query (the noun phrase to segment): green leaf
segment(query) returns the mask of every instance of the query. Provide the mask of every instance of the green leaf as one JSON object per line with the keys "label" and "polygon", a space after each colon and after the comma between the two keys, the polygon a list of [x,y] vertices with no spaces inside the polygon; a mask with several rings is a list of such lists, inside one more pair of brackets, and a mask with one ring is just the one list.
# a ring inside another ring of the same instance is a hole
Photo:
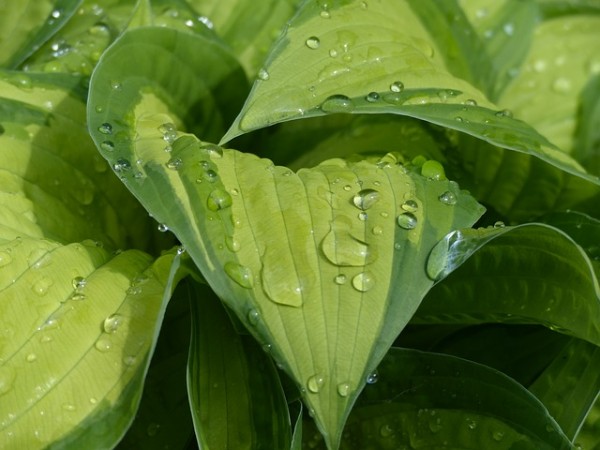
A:
{"label": "green leaf", "polygon": [[594,75],[589,81],[581,93],[577,113],[577,124],[575,132],[573,156],[590,172],[596,174],[600,173],[600,97],[600,75]]}
{"label": "green leaf", "polygon": [[18,72],[0,72],[0,166],[3,170],[0,174],[0,225],[13,230],[0,233],[2,237],[28,236],[51,239],[64,244],[92,239],[112,248],[125,247],[131,243],[139,248],[147,248],[149,239],[148,221],[145,212],[110,171],[105,161],[98,155],[95,147],[87,132],[85,120],[85,95],[79,77],[55,74],[25,74]]}
{"label": "green leaf", "polygon": [[29,238],[2,240],[0,252],[2,256],[2,294],[0,298],[0,328],[2,332],[0,375],[0,440],[12,448],[104,448],[113,446],[119,441],[133,418],[141,394],[143,382],[165,306],[177,277],[172,255],[155,260],[141,252],[131,250],[114,255],[92,243],[60,245]]}
{"label": "green leaf", "polygon": [[[417,448],[500,449],[514,448],[536,450],[553,450],[573,448],[565,435],[541,403],[523,387],[503,374],[485,366],[451,356],[405,349],[393,348],[383,360],[379,367],[373,384],[367,386],[350,417],[344,434],[343,447],[348,449],[371,448]],[[311,448],[324,448],[314,441],[306,441]]]}
{"label": "green leaf", "polygon": [[534,383],[528,389],[543,402],[569,438],[574,439],[577,434],[600,391],[600,348],[587,342],[576,339],[572,339],[562,352]]}
{"label": "green leaf", "polygon": [[188,290],[186,285],[183,281],[178,286],[169,302],[161,328],[158,340],[144,384],[144,389],[136,417],[123,439],[116,448],[120,450],[163,450],[167,448],[174,450],[187,450],[190,442],[195,439],[186,385],[187,362],[189,349],[191,323]]}
{"label": "green leaf", "polygon": [[[600,14],[584,14],[564,16],[545,21],[538,26],[527,58],[518,75],[502,94],[499,104],[512,110],[515,116],[529,123],[539,132],[565,152],[570,153],[574,152],[574,139],[577,122],[577,110],[580,96],[589,79],[600,71],[600,55],[595,44],[600,37]],[[553,105],[549,110],[548,105]]]}
{"label": "green leaf", "polygon": [[199,448],[214,449],[232,448],[241,449],[253,449],[266,448],[289,449],[291,441],[291,429],[289,413],[274,363],[260,346],[251,337],[237,334],[222,304],[207,285],[189,284],[193,326],[188,368],[188,387]]}
{"label": "green leaf", "polygon": [[591,450],[596,450],[600,449],[600,396],[599,396],[587,417],[576,439],[577,443],[583,448]]}
{"label": "green leaf", "polygon": [[259,77],[259,72],[269,49],[271,45],[278,36],[286,23],[293,14],[301,0],[263,0],[259,2],[252,0],[188,0],[189,4],[202,14],[201,18],[209,27],[214,29],[223,40],[230,46],[249,78]]}
{"label": "green leaf", "polygon": [[431,276],[438,279],[451,274],[433,288],[415,316],[415,320],[421,323],[437,323],[442,322],[461,323],[502,322],[540,324],[598,345],[600,344],[600,323],[596,320],[600,312],[600,290],[593,266],[584,251],[570,238],[558,229],[542,224],[529,224],[513,227],[456,231],[446,236],[431,253],[428,263],[428,270]]}
{"label": "green leaf", "polygon": [[0,67],[15,68],[62,27],[75,12],[82,0],[41,0],[31,1],[22,2],[3,2],[0,7],[0,45],[3,50],[0,59]]}

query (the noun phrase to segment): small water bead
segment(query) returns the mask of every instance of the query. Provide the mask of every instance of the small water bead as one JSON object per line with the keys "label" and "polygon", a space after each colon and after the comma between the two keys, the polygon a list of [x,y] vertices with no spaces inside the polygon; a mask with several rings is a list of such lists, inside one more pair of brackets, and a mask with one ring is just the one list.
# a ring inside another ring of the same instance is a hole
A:
{"label": "small water bead", "polygon": [[368,218],[368,214],[365,212],[360,212],[357,217],[361,221],[366,221]]}
{"label": "small water bead", "polygon": [[252,272],[250,268],[241,265],[237,263],[231,262],[227,262],[224,266],[224,270],[229,277],[235,282],[242,287],[247,289],[251,289],[254,285],[254,280]]}
{"label": "small water bead", "polygon": [[367,384],[374,384],[378,382],[379,376],[377,371],[375,371],[373,372],[367,376],[366,381]]}
{"label": "small water bead", "polygon": [[399,81],[396,81],[392,83],[389,88],[390,90],[391,91],[395,93],[399,93],[403,91],[404,89],[404,85],[403,83]]}
{"label": "small water bead", "polygon": [[69,298],[69,300],[74,301],[83,301],[86,299],[86,295],[80,292],[74,292]]}
{"label": "small water bead", "polygon": [[418,221],[415,215],[409,212],[401,214],[397,217],[397,224],[402,228],[407,230],[411,230],[417,227]]}
{"label": "small water bead", "polygon": [[214,189],[209,195],[207,202],[207,207],[212,211],[217,211],[228,208],[232,205],[232,198],[230,194],[226,191],[221,189]]}
{"label": "small water bead", "polygon": [[339,383],[337,387],[337,392],[340,397],[346,397],[349,395],[350,391],[350,384],[348,383]]}
{"label": "small water bead", "polygon": [[385,424],[381,426],[379,432],[381,437],[386,438],[390,437],[394,434],[394,430],[389,424]]}
{"label": "small water bead", "polygon": [[325,382],[325,379],[323,375],[319,374],[316,374],[312,376],[307,380],[307,386],[308,390],[312,393],[318,393],[322,388]]}
{"label": "small water bead", "polygon": [[122,89],[122,84],[121,82],[116,80],[112,80],[111,82],[110,80],[110,86],[112,90],[119,91]]}
{"label": "small water bead", "polygon": [[227,236],[225,240],[226,245],[229,250],[233,252],[237,252],[241,249],[241,245],[239,241],[232,237],[228,236]]}
{"label": "small water bead", "polygon": [[115,146],[113,142],[109,140],[105,140],[100,144],[100,148],[105,151],[111,152],[114,151]]}
{"label": "small water bead", "polygon": [[321,110],[326,113],[338,113],[349,112],[354,109],[354,104],[350,98],[344,95],[339,94],[337,95],[333,95],[327,98],[321,105]]}
{"label": "small water bead", "polygon": [[346,283],[347,279],[346,275],[343,274],[339,274],[334,278],[334,282],[339,285],[342,285]]}
{"label": "small water bead", "polygon": [[12,258],[10,254],[2,251],[1,253],[0,251],[0,267],[4,267],[11,263],[12,262]]}
{"label": "small water bead", "polygon": [[503,29],[504,33],[508,36],[512,36],[514,33],[514,24],[509,22],[503,25]]}
{"label": "small water bead", "polygon": [[171,159],[165,164],[168,169],[173,170],[178,170],[182,167],[183,163],[182,159],[180,158],[175,158]]}
{"label": "small water bead", "polygon": [[159,232],[165,232],[169,231],[168,225],[161,223],[159,224],[158,224],[157,228]]}
{"label": "small water bead", "polygon": [[109,123],[103,123],[98,127],[98,131],[103,134],[112,134],[113,129],[111,124]]}
{"label": "small water bead", "polygon": [[41,278],[33,284],[31,288],[34,293],[40,296],[44,296],[48,291],[48,290],[53,284],[53,280],[49,278]]}
{"label": "small water bead", "polygon": [[502,441],[505,435],[505,433],[504,432],[500,430],[497,430],[492,432],[492,439],[497,442],[498,442]]}
{"label": "small water bead", "polygon": [[120,158],[113,164],[113,170],[118,173],[123,172],[129,171],[131,168],[131,164],[128,159]]}
{"label": "small water bead", "polygon": [[205,143],[207,144],[203,144],[200,148],[208,152],[211,158],[219,158],[223,157],[223,148],[215,144],[209,143]]}
{"label": "small water bead", "polygon": [[477,427],[477,422],[473,419],[468,417],[464,420],[466,420],[467,426],[469,430],[475,430]]}
{"label": "small water bead", "polygon": [[364,211],[372,207],[380,198],[380,194],[377,190],[371,189],[363,189],[354,196],[352,200],[354,205],[358,208]]}
{"label": "small water bead", "polygon": [[364,98],[368,101],[367,102],[373,103],[376,102],[380,100],[380,96],[379,93],[375,92],[371,92]]}
{"label": "small water bead", "polygon": [[111,334],[115,333],[124,321],[124,317],[119,314],[112,314],[103,320],[102,328],[105,333]]}
{"label": "small water bead", "polygon": [[260,318],[260,314],[257,310],[253,309],[251,309],[248,313],[247,317],[250,324],[250,325],[254,326],[258,324]]}
{"label": "small water bead", "polygon": [[571,82],[568,78],[562,77],[558,77],[553,81],[552,86],[552,90],[557,93],[562,94],[568,94],[570,91],[572,86]]}
{"label": "small water bead", "polygon": [[381,226],[377,225],[372,228],[372,233],[377,236],[379,236],[383,234],[383,229]]}
{"label": "small water bead", "polygon": [[112,345],[111,341],[107,339],[100,339],[95,343],[95,347],[98,351],[103,352],[107,352],[111,349]]}
{"label": "small water bead", "polygon": [[270,77],[270,75],[268,71],[266,69],[262,68],[258,71],[257,78],[263,81],[267,81]]}
{"label": "small water bead", "polygon": [[472,99],[468,99],[463,103],[467,106],[477,106],[477,104],[476,100]]}
{"label": "small water bead", "polygon": [[418,209],[418,204],[415,200],[409,199],[404,202],[401,206],[402,210],[413,213],[417,211]]}
{"label": "small water bead", "polygon": [[79,276],[72,279],[72,285],[74,289],[78,290],[82,289],[86,286],[87,282],[87,280],[83,277]]}
{"label": "small water bead", "polygon": [[35,353],[31,353],[27,355],[26,360],[27,362],[31,363],[36,361],[37,359],[37,355]]}
{"label": "small water bead", "polygon": [[438,197],[438,198],[440,202],[446,205],[452,206],[456,204],[457,203],[457,199],[456,195],[452,192],[451,191],[447,191],[443,193]]}
{"label": "small water bead", "polygon": [[361,272],[352,278],[352,285],[357,291],[362,292],[366,292],[372,289],[375,285],[375,279],[374,275],[370,272]]}
{"label": "small water bead", "polygon": [[336,58],[338,55],[338,51],[335,49],[330,49],[329,52],[329,56],[332,58]]}
{"label": "small water bead", "polygon": [[503,109],[495,113],[495,116],[499,117],[512,118],[513,116],[513,114],[511,110],[507,109]]}
{"label": "small water bead", "polygon": [[320,46],[320,42],[319,38],[315,36],[311,36],[305,41],[305,45],[310,49],[318,49]]}

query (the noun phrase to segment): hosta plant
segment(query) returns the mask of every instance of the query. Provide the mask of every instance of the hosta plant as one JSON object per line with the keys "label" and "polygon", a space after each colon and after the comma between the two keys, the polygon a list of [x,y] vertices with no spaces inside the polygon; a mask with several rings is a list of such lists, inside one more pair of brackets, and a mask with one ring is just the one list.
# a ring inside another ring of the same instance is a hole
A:
{"label": "hosta plant", "polygon": [[600,6],[594,0],[447,0],[131,0],[0,2],[0,447],[19,449],[71,448],[174,449],[600,449],[600,210]]}

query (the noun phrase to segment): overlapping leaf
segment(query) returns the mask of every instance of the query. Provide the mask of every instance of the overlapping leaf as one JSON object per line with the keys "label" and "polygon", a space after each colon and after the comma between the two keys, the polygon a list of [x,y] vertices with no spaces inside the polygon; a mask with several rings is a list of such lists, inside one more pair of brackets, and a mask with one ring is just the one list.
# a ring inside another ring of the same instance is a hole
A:
{"label": "overlapping leaf", "polygon": [[[151,213],[177,235],[212,287],[297,382],[310,409],[333,449],[338,441],[344,421],[369,372],[383,356],[432,283],[425,273],[425,260],[430,248],[449,230],[474,221],[483,211],[473,200],[445,178],[438,162],[423,162],[410,173],[391,155],[371,161],[347,162],[335,159],[296,173],[255,156],[221,148],[175,131],[189,114],[184,105],[195,105],[228,88],[234,68],[220,46],[199,48],[219,62],[221,69],[206,75],[205,82],[210,90],[191,96],[185,86],[187,74],[185,69],[170,75],[168,86],[160,76],[153,80],[146,70],[163,68],[170,60],[158,60],[169,51],[172,59],[183,60],[194,48],[172,45],[171,39],[189,39],[168,31],[152,30],[154,49],[148,45],[149,30],[137,30],[124,35],[104,57],[93,77],[89,111],[90,129],[106,159]],[[110,80],[118,80],[120,88],[110,93]],[[137,53],[143,50],[145,64],[139,66]],[[119,133],[127,138],[105,144]]]}

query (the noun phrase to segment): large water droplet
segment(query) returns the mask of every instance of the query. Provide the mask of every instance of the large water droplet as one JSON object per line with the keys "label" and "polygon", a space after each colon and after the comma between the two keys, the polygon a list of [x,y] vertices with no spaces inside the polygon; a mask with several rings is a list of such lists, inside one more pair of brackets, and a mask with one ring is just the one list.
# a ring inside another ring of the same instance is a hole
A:
{"label": "large water droplet", "polygon": [[376,92],[370,92],[365,98],[368,102],[373,103],[374,103],[380,100],[380,95]]}
{"label": "large water droplet", "polygon": [[250,325],[255,326],[258,324],[260,318],[260,314],[256,309],[253,309],[249,310],[247,315],[248,321]]}
{"label": "large water droplet", "polygon": [[226,191],[222,189],[214,189],[209,195],[207,202],[207,208],[213,211],[216,211],[230,207],[232,204],[232,198],[230,194]]}
{"label": "large water droplet", "polygon": [[319,38],[315,36],[310,36],[305,42],[306,46],[310,49],[318,49],[320,46],[320,42]]}
{"label": "large water droplet", "polygon": [[329,97],[323,102],[321,106],[321,110],[326,113],[338,113],[351,112],[354,108],[354,104],[351,99],[344,95],[339,94],[337,95],[333,95]]}
{"label": "large water droplet", "polygon": [[367,243],[352,236],[349,231],[350,228],[346,221],[339,218],[333,222],[330,231],[323,239],[321,243],[321,249],[326,258],[332,263],[339,266],[352,266],[357,267],[372,263],[377,257],[376,253],[372,247]]}
{"label": "large water droplet", "polygon": [[351,284],[357,291],[364,292],[371,290],[375,285],[375,279],[374,275],[370,272],[361,272],[352,278]]}
{"label": "large water droplet", "polygon": [[379,192],[373,189],[363,189],[356,194],[353,198],[353,202],[356,207],[362,210],[366,210],[370,208],[379,200],[380,196]]}
{"label": "large water droplet", "polygon": [[224,265],[224,269],[227,275],[235,282],[242,287],[249,289],[253,288],[254,282],[253,275],[251,269],[247,267],[234,262],[228,262]]}
{"label": "large water droplet", "polygon": [[307,386],[308,390],[312,393],[318,393],[322,388],[325,382],[325,379],[323,375],[319,374],[316,374],[312,376],[307,380]]}
{"label": "large water droplet", "polygon": [[124,320],[123,316],[119,314],[114,314],[109,316],[103,321],[102,328],[105,333],[111,334],[116,332]]}
{"label": "large water droplet", "polygon": [[444,168],[442,164],[437,161],[433,160],[425,161],[421,167],[421,175],[429,179],[438,181],[446,179]]}
{"label": "large water droplet", "polygon": [[400,214],[397,218],[397,222],[400,227],[404,229],[409,230],[416,228],[418,221],[415,215],[411,213],[407,212],[407,213]]}
{"label": "large water droplet", "polygon": [[452,192],[451,191],[447,191],[443,193],[438,197],[438,198],[440,202],[446,205],[452,206],[456,204],[457,203],[457,199],[456,195]]}
{"label": "large water droplet", "polygon": [[338,384],[337,388],[337,392],[340,397],[346,397],[349,395],[350,391],[350,384],[346,382]]}

